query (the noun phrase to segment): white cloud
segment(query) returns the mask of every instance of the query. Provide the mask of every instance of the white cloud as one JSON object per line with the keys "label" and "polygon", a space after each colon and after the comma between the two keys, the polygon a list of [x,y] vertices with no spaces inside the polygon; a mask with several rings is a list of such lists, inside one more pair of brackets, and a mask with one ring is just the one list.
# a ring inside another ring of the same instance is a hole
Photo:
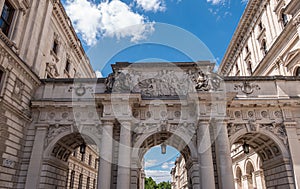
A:
{"label": "white cloud", "polygon": [[147,11],[151,11],[155,12],[160,11],[165,11],[166,9],[166,8],[165,4],[163,0],[135,0],[136,4],[137,2],[138,7],[140,7],[144,10]]}
{"label": "white cloud", "polygon": [[105,1],[97,4],[88,0],[67,0],[65,5],[66,11],[73,23],[76,32],[80,34],[82,38],[87,45],[92,45],[96,44],[97,37],[115,37],[119,39],[121,38],[130,37],[131,41],[134,42],[145,39],[148,34],[154,31],[154,22],[149,22],[144,15],[133,12],[129,6],[119,0]]}
{"label": "white cloud", "polygon": [[[230,3],[230,0],[206,0],[207,2],[213,4],[213,5],[217,5],[221,4],[224,5],[226,3]],[[247,0],[241,0],[241,3],[246,3],[249,1]]]}
{"label": "white cloud", "polygon": [[175,166],[174,163],[175,162],[164,162],[161,167],[163,169],[170,169]]}
{"label": "white cloud", "polygon": [[131,37],[131,41],[135,42],[136,41],[144,39],[148,33],[150,33],[154,30],[153,25],[154,23],[147,22],[146,18],[142,15],[133,12],[128,5],[124,3],[119,0],[113,0],[110,2],[103,2],[98,6],[101,11],[101,24],[100,26],[104,36],[113,37],[117,37],[118,39],[126,37]]}
{"label": "white cloud", "polygon": [[208,3],[213,3],[211,4],[215,5],[219,4],[224,3],[225,0],[207,0]]}
{"label": "white cloud", "polygon": [[145,163],[145,168],[151,167],[157,165],[157,162],[159,161],[155,160],[147,160]]}
{"label": "white cloud", "polygon": [[103,78],[103,77],[102,73],[98,70],[96,70],[95,73],[97,78]]}
{"label": "white cloud", "polygon": [[76,32],[81,34],[82,38],[86,43],[87,45],[91,45],[96,43],[96,38],[98,34],[99,36],[100,27],[99,23],[101,22],[101,13],[100,11],[95,4],[91,3],[86,0],[67,0],[65,5],[66,11],[68,15],[71,19],[75,28]]}
{"label": "white cloud", "polygon": [[159,183],[165,181],[171,181],[171,176],[170,171],[154,170],[145,170],[146,177],[152,177],[154,181],[155,179],[156,183]]}

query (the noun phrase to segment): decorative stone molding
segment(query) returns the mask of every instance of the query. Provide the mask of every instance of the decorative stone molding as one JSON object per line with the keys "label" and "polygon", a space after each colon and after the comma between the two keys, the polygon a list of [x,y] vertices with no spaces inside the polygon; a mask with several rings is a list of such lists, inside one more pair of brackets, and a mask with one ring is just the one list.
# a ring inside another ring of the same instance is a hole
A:
{"label": "decorative stone molding", "polygon": [[57,124],[55,125],[51,125],[49,126],[47,134],[46,139],[45,145],[47,146],[55,137],[61,133],[65,132],[66,131],[71,131],[71,126],[62,126]]}
{"label": "decorative stone molding", "polygon": [[24,88],[24,84],[20,79],[16,79],[13,92],[13,96],[14,96],[16,100],[21,101]]}
{"label": "decorative stone molding", "polygon": [[251,84],[249,81],[245,81],[241,84],[235,84],[234,86],[234,90],[242,89],[241,90],[242,92],[248,95],[253,93],[255,89],[256,90],[260,90],[260,89],[259,85],[255,84]]}
{"label": "decorative stone molding", "polygon": [[300,14],[298,14],[298,15],[294,17],[293,21],[293,25],[299,27],[300,25]]}

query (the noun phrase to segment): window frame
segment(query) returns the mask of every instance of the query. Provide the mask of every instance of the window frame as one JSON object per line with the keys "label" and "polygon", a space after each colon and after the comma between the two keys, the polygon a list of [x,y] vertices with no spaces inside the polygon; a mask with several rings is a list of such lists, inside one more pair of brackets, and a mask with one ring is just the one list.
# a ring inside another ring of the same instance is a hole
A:
{"label": "window frame", "polygon": [[[2,8],[1,11],[0,19],[3,23],[1,27],[0,26],[2,33],[8,37],[9,37],[11,29],[13,26],[14,18],[16,13],[16,9],[10,1],[6,0],[5,0]],[[8,13],[8,17],[6,20],[3,16],[4,10],[5,10],[5,6],[7,6],[12,9],[11,12]],[[7,29],[5,30],[3,30],[3,25],[7,25]]]}

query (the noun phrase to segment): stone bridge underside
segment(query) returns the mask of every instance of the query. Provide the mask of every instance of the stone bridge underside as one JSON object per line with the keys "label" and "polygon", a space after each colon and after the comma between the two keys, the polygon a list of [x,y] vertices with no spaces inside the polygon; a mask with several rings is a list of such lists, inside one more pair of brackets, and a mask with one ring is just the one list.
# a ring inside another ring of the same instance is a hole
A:
{"label": "stone bridge underside", "polygon": [[[32,103],[33,123],[30,128],[36,132],[32,148],[39,151],[34,153],[38,157],[27,162],[28,170],[28,177],[36,176],[37,179],[27,179],[26,188],[48,188],[57,183],[56,188],[63,188],[66,180],[66,162],[70,154],[84,141],[89,144],[97,145],[100,152],[100,161],[98,177],[98,188],[105,189],[128,189],[141,188],[143,179],[141,174],[143,155],[152,147],[163,143],[174,147],[182,153],[187,163],[190,188],[205,189],[219,188],[224,189],[234,188],[234,182],[230,149],[233,144],[246,142],[261,157],[267,188],[298,188],[296,180],[300,181],[299,158],[299,139],[296,131],[300,126],[300,78],[290,77],[227,77],[223,78],[211,72],[214,65],[207,62],[195,63],[151,63],[140,64],[118,63],[113,66],[113,72],[105,79],[68,79],[44,80],[43,84],[38,90]],[[53,178],[53,172],[60,176]]]}

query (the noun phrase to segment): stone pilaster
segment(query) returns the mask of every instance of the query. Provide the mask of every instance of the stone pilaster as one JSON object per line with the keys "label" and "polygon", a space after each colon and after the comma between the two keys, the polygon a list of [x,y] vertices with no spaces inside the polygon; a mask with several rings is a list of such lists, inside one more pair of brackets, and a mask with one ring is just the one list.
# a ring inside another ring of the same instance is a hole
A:
{"label": "stone pilaster", "polygon": [[214,135],[216,138],[216,143],[215,141],[216,146],[217,160],[217,164],[219,176],[219,181],[220,181],[219,185],[221,189],[225,189],[234,188],[234,180],[232,166],[232,162],[230,154],[230,146],[227,129],[227,123],[223,120],[217,120],[213,123],[214,131]]}
{"label": "stone pilaster", "polygon": [[39,188],[40,174],[42,169],[42,165],[44,150],[44,144],[48,129],[48,125],[42,124],[40,125],[36,125],[36,131],[33,146],[29,164],[27,176],[26,180],[25,189],[28,189]]}
{"label": "stone pilaster", "polygon": [[257,188],[265,189],[265,180],[264,175],[262,170],[258,170],[254,172],[254,178],[256,185]]}
{"label": "stone pilaster", "polygon": [[295,122],[284,122],[284,123],[288,138],[289,147],[292,160],[294,175],[296,188],[300,188],[300,166],[299,168],[300,162],[300,151],[299,144],[300,144],[298,135],[297,134],[297,123]]}
{"label": "stone pilaster", "polygon": [[215,188],[214,173],[214,168],[213,164],[212,155],[211,144],[212,146],[210,135],[209,126],[209,122],[207,121],[199,121],[197,133],[198,147],[199,160],[199,164],[200,178],[201,188],[208,188],[212,189]]}
{"label": "stone pilaster", "polygon": [[131,155],[131,122],[129,121],[121,121],[121,127],[120,138],[119,149],[118,170],[117,185],[117,189],[130,189],[130,175]]}
{"label": "stone pilaster", "polygon": [[113,141],[113,122],[111,121],[104,121],[101,146],[100,151],[100,161],[98,171],[98,184],[97,188],[100,189],[110,189],[111,187],[111,165],[112,161]]}
{"label": "stone pilaster", "polygon": [[188,172],[188,178],[190,178],[192,183],[190,184],[192,184],[191,188],[194,189],[199,189],[201,188],[200,184],[199,171],[199,165],[197,161],[197,160],[190,159],[187,163],[186,161],[186,168]]}

